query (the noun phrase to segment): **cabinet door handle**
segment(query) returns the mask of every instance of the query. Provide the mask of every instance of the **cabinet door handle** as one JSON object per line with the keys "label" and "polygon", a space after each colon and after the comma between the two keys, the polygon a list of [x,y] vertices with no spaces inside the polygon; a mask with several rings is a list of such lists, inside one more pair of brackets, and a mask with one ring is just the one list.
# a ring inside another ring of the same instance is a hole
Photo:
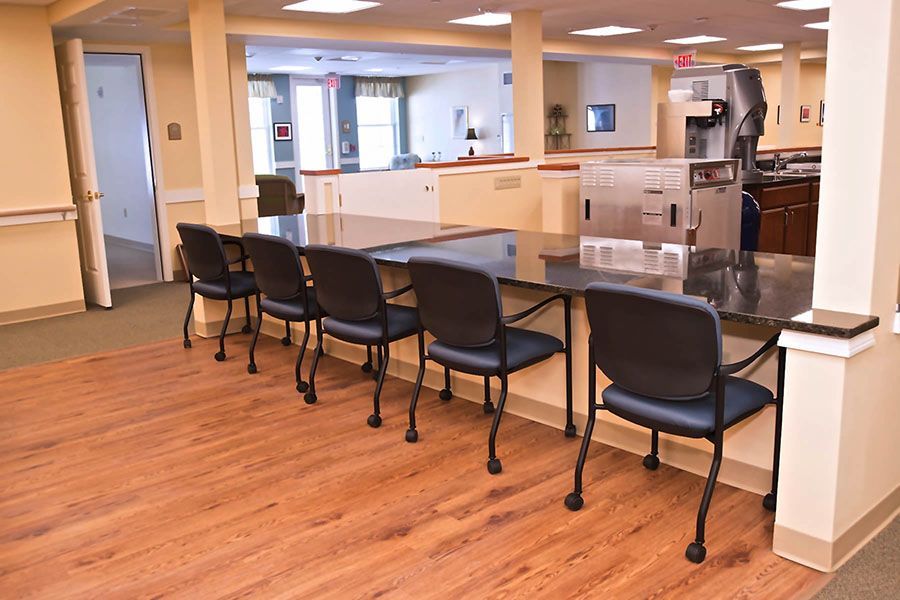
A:
{"label": "cabinet door handle", "polygon": [[788,226],[789,222],[788,218],[789,210],[790,209],[784,209],[784,215],[783,213],[784,221],[784,225],[785,227]]}

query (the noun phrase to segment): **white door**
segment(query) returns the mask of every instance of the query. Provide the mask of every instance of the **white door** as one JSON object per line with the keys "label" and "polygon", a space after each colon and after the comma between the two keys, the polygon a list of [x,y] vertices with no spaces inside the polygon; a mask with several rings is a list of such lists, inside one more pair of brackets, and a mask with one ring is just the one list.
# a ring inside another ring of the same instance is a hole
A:
{"label": "white door", "polygon": [[330,95],[325,80],[319,79],[292,78],[294,113],[294,121],[298,130],[294,132],[295,144],[295,162],[300,170],[320,170],[336,168],[334,155]]}
{"label": "white door", "polygon": [[67,147],[71,186],[78,217],[76,224],[80,251],[82,276],[86,301],[105,307],[112,307],[109,279],[100,206],[99,202],[103,195],[99,190],[93,145],[82,41],[75,38],[56,47],[57,67]]}

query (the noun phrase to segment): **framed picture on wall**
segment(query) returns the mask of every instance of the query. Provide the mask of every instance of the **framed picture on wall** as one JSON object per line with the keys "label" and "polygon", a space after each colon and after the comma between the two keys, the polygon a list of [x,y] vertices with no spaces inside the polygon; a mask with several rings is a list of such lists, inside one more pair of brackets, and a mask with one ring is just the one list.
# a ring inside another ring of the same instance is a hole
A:
{"label": "framed picture on wall", "polygon": [[275,141],[292,141],[292,124],[288,122],[282,122],[280,123],[273,123],[273,132]]}
{"label": "framed picture on wall", "polygon": [[453,139],[465,139],[468,131],[468,106],[455,106],[451,108],[451,135]]}
{"label": "framed picture on wall", "polygon": [[801,105],[800,116],[800,123],[806,123],[810,122],[811,118],[811,105]]}
{"label": "framed picture on wall", "polygon": [[586,109],[587,115],[586,123],[588,132],[611,132],[615,131],[616,118],[615,114],[616,104],[598,104],[596,105],[587,105]]}
{"label": "framed picture on wall", "polygon": [[780,125],[781,123],[781,104],[777,105],[776,121],[776,125]]}
{"label": "framed picture on wall", "polygon": [[825,105],[824,100],[820,100],[819,113],[818,124],[819,126],[823,126],[825,117],[824,118],[825,109]]}

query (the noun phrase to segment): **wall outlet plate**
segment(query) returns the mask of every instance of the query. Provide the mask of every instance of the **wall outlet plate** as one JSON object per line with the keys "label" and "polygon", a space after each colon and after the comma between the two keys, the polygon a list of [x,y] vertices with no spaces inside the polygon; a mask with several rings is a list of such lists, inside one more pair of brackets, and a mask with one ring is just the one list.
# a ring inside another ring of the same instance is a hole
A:
{"label": "wall outlet plate", "polygon": [[497,190],[521,188],[522,186],[521,176],[516,175],[514,176],[508,176],[498,177],[494,179],[494,189]]}

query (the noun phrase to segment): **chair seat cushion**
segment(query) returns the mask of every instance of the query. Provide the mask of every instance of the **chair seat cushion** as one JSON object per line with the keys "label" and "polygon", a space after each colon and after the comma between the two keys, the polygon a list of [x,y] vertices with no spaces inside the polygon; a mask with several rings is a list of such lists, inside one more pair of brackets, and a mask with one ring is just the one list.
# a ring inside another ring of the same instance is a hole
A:
{"label": "chair seat cushion", "polygon": [[[602,393],[603,403],[610,412],[631,422],[668,433],[695,438],[706,437],[715,431],[715,394],[710,393],[700,398],[691,400],[668,400],[649,397],[630,392],[612,383]],[[756,413],[773,400],[772,391],[751,381],[736,377],[726,377],[724,423],[727,428]]]}
{"label": "chair seat cushion", "polygon": [[[329,317],[323,320],[324,331],[334,337],[350,343],[373,345],[382,342],[382,326],[380,317],[359,321],[340,320],[333,317]],[[387,311],[388,341],[392,341],[404,338],[416,333],[418,329],[418,316],[415,308],[405,306],[388,304]]]}
{"label": "chair seat cushion", "polygon": [[[231,282],[231,298],[241,298],[253,295],[258,292],[254,276],[252,272],[242,271],[232,271],[229,273]],[[204,297],[217,300],[227,300],[228,296],[225,276],[215,280],[201,281],[194,281],[193,286],[194,292]]]}
{"label": "chair seat cushion", "polygon": [[[274,299],[266,297],[261,300],[260,305],[263,312],[279,319],[298,322],[307,320],[302,294],[290,299]],[[309,319],[315,319],[318,308],[315,291],[313,287],[307,287],[307,291],[309,311]]]}
{"label": "chair seat cushion", "polygon": [[[499,339],[489,345],[480,347],[465,347],[455,346],[436,341],[429,345],[428,354],[436,362],[451,369],[478,375],[493,375],[499,373],[501,364]],[[518,328],[506,327],[507,351],[507,371],[512,372],[540,362],[559,352],[564,351],[564,345],[558,338],[542,333]]]}

